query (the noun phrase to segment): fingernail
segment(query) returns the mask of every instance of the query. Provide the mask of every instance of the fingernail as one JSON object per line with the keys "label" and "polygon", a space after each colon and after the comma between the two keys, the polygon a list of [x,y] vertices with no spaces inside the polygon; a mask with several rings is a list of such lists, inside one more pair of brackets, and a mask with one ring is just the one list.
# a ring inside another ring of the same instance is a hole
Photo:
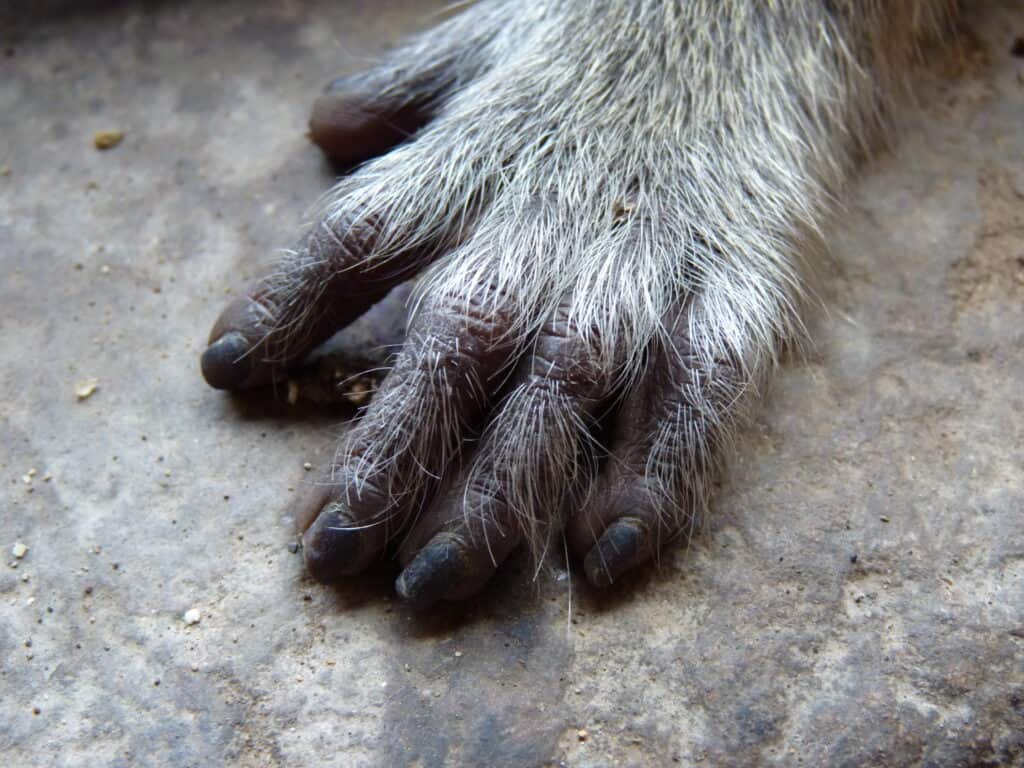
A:
{"label": "fingernail", "polygon": [[252,367],[252,356],[247,354],[250,350],[250,343],[242,333],[235,331],[226,334],[209,346],[203,353],[201,359],[202,374],[209,385],[217,389],[235,389],[241,386],[249,377]]}
{"label": "fingernail", "polygon": [[620,576],[636,564],[643,538],[643,529],[637,522],[627,519],[620,519],[608,527],[597,543],[584,558],[584,570],[589,583],[598,588],[604,588],[609,586]]}
{"label": "fingernail", "polygon": [[326,583],[334,581],[351,572],[361,553],[360,531],[354,528],[337,507],[331,507],[323,511],[302,537],[305,564],[312,577],[319,582]]}
{"label": "fingernail", "polygon": [[396,580],[395,589],[399,596],[416,610],[422,610],[434,604],[455,587],[465,572],[466,564],[459,546],[446,538],[432,543],[422,549]]}

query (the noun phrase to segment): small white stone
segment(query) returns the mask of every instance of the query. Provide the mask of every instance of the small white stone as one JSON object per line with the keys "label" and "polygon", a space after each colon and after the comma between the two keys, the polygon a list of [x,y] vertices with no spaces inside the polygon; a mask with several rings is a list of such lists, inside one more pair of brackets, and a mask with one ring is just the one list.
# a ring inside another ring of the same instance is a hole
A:
{"label": "small white stone", "polygon": [[183,619],[187,625],[195,625],[201,621],[201,612],[196,608],[191,608],[184,613]]}
{"label": "small white stone", "polygon": [[11,552],[15,558],[20,559],[24,557],[29,551],[29,547],[22,542],[18,541],[13,546]]}
{"label": "small white stone", "polygon": [[89,379],[76,385],[75,389],[75,393],[79,401],[85,400],[92,396],[97,390],[99,386],[99,383],[97,379]]}

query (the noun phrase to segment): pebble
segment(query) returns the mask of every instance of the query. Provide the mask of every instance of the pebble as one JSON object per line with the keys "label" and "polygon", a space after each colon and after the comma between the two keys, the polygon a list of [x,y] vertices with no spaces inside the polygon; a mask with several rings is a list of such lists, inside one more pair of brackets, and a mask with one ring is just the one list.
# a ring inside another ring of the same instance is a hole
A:
{"label": "pebble", "polygon": [[81,401],[87,399],[97,391],[99,384],[98,380],[94,379],[92,379],[79,383],[74,390],[78,400]]}
{"label": "pebble", "polygon": [[196,608],[191,608],[184,613],[183,620],[188,625],[195,625],[201,621],[201,612]]}
{"label": "pebble", "polygon": [[19,541],[14,544],[12,548],[11,553],[15,558],[20,559],[24,557],[29,551],[29,547],[25,544]]}
{"label": "pebble", "polygon": [[94,135],[93,140],[94,145],[97,149],[104,150],[108,150],[117,146],[124,139],[124,132],[119,130],[107,130],[98,132]]}
{"label": "pebble", "polygon": [[311,463],[307,461],[308,462],[304,462],[303,467],[306,471],[310,471],[312,469],[312,465]]}

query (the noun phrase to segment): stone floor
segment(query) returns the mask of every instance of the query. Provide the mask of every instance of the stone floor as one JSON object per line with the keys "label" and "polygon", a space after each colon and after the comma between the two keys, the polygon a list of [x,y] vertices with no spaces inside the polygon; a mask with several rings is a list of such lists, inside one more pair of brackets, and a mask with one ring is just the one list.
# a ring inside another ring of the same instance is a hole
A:
{"label": "stone floor", "polygon": [[[811,321],[818,343],[807,362],[786,366],[745,438],[706,535],[606,596],[594,595],[564,563],[533,586],[523,564],[509,568],[479,599],[417,619],[393,599],[388,566],[336,590],[306,580],[286,509],[325,463],[345,415],[256,399],[236,402],[203,386],[197,356],[226,292],[258,273],[332,177],[304,136],[306,110],[323,81],[359,65],[404,32],[430,23],[440,1],[87,3],[15,1],[0,12],[0,443],[0,712],[0,758],[4,765],[682,766],[988,766],[1024,763],[1024,60],[1010,54],[1014,39],[1024,34],[1024,6],[1013,0],[974,2],[961,47],[932,55],[916,89],[921,106],[897,114],[898,141],[867,167],[829,233],[836,260],[820,270],[830,310]],[[93,148],[95,132],[123,130],[124,140],[108,152]],[[84,399],[75,390],[92,378],[98,387]]]}

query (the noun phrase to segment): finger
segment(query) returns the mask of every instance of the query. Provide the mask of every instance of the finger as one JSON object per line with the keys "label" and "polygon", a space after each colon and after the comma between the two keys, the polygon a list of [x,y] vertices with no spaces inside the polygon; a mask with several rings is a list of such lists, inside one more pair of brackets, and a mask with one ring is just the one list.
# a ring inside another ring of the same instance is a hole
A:
{"label": "finger", "polygon": [[584,574],[595,587],[607,587],[631,569],[656,557],[666,543],[691,532],[706,502],[718,458],[744,388],[736,366],[721,358],[717,359],[697,350],[688,338],[688,323],[680,316],[668,338],[655,345],[642,378],[625,394],[613,421],[610,455],[585,504],[570,520],[566,530],[571,549],[584,559]]}
{"label": "finger", "polygon": [[372,258],[383,223],[373,216],[341,223],[322,220],[304,239],[299,247],[282,259],[276,272],[253,285],[244,295],[231,302],[214,325],[201,360],[202,373],[209,384],[217,389],[237,389],[265,383],[275,368],[283,368],[304,358],[312,349],[357,318],[397,284],[407,279],[429,260],[429,244],[388,258]]}
{"label": "finger", "polygon": [[481,285],[475,300],[454,301],[441,289],[413,319],[406,344],[365,415],[345,439],[332,476],[329,496],[304,538],[307,565],[317,579],[328,580],[364,569],[390,540],[405,530],[409,521],[429,499],[445,471],[456,463],[463,439],[479,428],[488,405],[494,380],[515,356],[514,338],[508,331],[513,322],[511,312],[501,310],[501,298],[482,297],[489,289]]}
{"label": "finger", "polygon": [[314,103],[309,123],[310,137],[329,158],[344,166],[354,165],[381,154],[408,138],[429,121],[437,109],[436,102],[425,93],[411,95],[398,91],[383,91],[383,85],[363,76],[336,79]]}
{"label": "finger", "polygon": [[530,357],[521,362],[508,396],[503,400],[485,434],[477,454],[450,491],[422,517],[402,546],[401,557],[406,566],[395,585],[399,596],[421,609],[440,599],[463,599],[478,592],[517,545],[526,540],[539,563],[552,533],[561,529],[561,509],[567,496],[590,474],[589,441],[593,416],[607,396],[615,373],[600,366],[592,343],[574,328],[562,312],[540,331]]}
{"label": "finger", "polygon": [[442,599],[463,599],[479,592],[497,568],[522,541],[522,533],[509,513],[508,504],[497,487],[469,486],[469,473],[463,473],[452,484],[450,491],[428,508],[402,543],[399,556],[404,568],[395,585],[396,593],[416,610],[425,609]]}
{"label": "finger", "polygon": [[489,54],[487,25],[478,24],[471,12],[459,14],[388,53],[382,61],[364,71],[334,80],[315,102],[310,119],[310,137],[334,161],[346,167],[379,155],[407,139],[440,112],[457,85],[465,85],[491,66],[492,58]]}

